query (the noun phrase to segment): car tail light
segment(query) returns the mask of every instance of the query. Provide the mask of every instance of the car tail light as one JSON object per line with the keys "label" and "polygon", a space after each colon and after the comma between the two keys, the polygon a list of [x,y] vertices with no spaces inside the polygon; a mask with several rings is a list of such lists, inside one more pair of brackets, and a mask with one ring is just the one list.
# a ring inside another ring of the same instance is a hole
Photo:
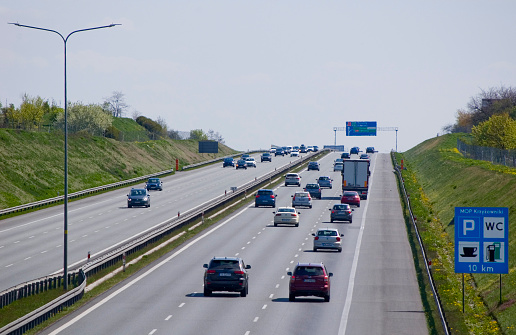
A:
{"label": "car tail light", "polygon": [[281,213],[278,213],[274,216],[281,216]]}
{"label": "car tail light", "polygon": [[296,217],[298,215],[294,213],[295,214],[291,214],[291,216]]}
{"label": "car tail light", "polygon": [[217,272],[214,270],[207,270],[207,273],[210,274],[214,274]]}
{"label": "car tail light", "polygon": [[309,200],[313,200],[312,199],[309,195],[308,198]]}
{"label": "car tail light", "polygon": [[329,278],[326,274],[324,277],[324,281],[326,284],[329,280]]}
{"label": "car tail light", "polygon": [[261,196],[257,195],[256,194],[256,198],[259,198]]}
{"label": "car tail light", "polygon": [[269,196],[273,199],[276,197],[273,195]]}
{"label": "car tail light", "polygon": [[333,209],[331,213],[334,214],[335,212]]}
{"label": "car tail light", "polygon": [[336,237],[336,241],[341,241],[341,237]]}
{"label": "car tail light", "polygon": [[319,238],[317,235],[314,239],[314,240],[318,240]]}
{"label": "car tail light", "polygon": [[238,270],[240,271],[234,271],[235,274],[243,275],[244,273],[245,272]]}

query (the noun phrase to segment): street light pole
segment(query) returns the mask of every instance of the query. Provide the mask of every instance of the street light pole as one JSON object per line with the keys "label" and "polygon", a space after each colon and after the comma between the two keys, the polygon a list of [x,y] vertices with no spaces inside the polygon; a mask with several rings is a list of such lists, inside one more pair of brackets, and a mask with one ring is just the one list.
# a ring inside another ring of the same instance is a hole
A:
{"label": "street light pole", "polygon": [[64,264],[63,268],[64,288],[66,291],[68,288],[67,252],[68,240],[68,169],[68,143],[67,139],[68,135],[67,124],[67,51],[67,43],[68,39],[72,34],[85,31],[114,27],[121,24],[113,24],[76,30],[71,32],[65,37],[60,33],[58,31],[39,27],[24,25],[17,23],[8,23],[16,26],[40,30],[52,32],[58,34],[62,39],[64,43],[64,101],[65,105],[64,110]]}

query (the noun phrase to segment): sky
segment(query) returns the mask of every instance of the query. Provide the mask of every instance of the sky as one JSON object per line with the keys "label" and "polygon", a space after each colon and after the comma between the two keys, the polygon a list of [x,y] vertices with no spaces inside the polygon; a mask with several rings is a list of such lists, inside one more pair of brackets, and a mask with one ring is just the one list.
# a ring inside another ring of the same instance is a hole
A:
{"label": "sky", "polygon": [[[122,92],[129,107],[124,115],[131,118],[136,112],[154,120],[163,119],[170,130],[189,131],[193,129],[214,130],[224,138],[226,145],[238,150],[268,149],[271,145],[313,145],[373,146],[382,153],[392,150],[405,151],[428,139],[442,134],[444,126],[455,123],[457,109],[464,109],[469,99],[490,87],[516,86],[516,26],[514,17],[516,0],[445,0],[422,1],[412,0],[372,1],[279,0],[139,1],[3,0],[0,6],[0,102],[20,106],[22,94],[35,95],[64,106],[64,43],[57,34],[8,24],[12,22],[55,30],[66,36],[72,31],[115,23],[121,26],[75,33],[67,41],[67,93],[69,102],[101,103],[116,91]],[[377,136],[357,137],[334,131],[334,127],[345,127],[347,121],[377,121]]]}

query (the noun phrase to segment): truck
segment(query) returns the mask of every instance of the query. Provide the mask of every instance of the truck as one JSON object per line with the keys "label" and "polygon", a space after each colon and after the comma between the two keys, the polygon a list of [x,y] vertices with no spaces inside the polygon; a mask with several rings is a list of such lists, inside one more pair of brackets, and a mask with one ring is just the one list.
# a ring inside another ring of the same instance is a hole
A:
{"label": "truck", "polygon": [[357,191],[361,199],[367,199],[369,182],[370,170],[370,160],[355,160],[346,159],[344,162],[343,169],[341,173],[342,177],[342,191]]}

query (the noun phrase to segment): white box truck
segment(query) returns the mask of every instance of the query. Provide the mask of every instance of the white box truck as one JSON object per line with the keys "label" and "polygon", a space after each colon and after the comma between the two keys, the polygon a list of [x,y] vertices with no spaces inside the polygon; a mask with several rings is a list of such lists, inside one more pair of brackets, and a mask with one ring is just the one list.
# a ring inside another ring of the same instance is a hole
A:
{"label": "white box truck", "polygon": [[370,160],[351,160],[345,159],[342,172],[342,191],[357,191],[361,199],[367,199],[370,171]]}

